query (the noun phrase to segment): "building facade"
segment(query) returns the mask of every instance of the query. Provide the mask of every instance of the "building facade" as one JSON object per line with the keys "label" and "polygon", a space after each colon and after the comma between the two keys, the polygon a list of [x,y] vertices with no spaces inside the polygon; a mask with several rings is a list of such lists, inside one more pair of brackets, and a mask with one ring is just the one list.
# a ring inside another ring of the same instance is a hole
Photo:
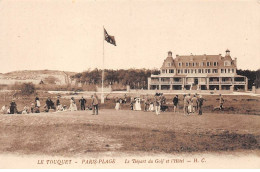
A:
{"label": "building facade", "polygon": [[164,61],[162,66],[160,69],[160,75],[152,75],[148,79],[148,89],[153,90],[217,90],[242,90],[247,91],[248,85],[248,80],[246,76],[237,75],[236,71],[237,67],[237,58],[232,59],[230,55],[230,51],[226,50],[225,56],[220,55],[189,55],[181,56],[177,55],[173,59],[171,50],[168,53],[168,57]]}

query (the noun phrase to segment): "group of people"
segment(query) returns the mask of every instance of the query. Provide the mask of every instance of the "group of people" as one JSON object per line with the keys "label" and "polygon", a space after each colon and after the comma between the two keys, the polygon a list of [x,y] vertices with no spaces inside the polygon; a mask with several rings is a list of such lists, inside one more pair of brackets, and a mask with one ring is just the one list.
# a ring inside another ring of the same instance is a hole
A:
{"label": "group of people", "polygon": [[[35,102],[32,102],[30,107],[29,108],[26,104],[22,111],[20,111],[17,109],[17,105],[14,98],[9,105],[11,106],[5,105],[1,108],[1,113],[4,114],[23,114],[36,113],[40,113],[41,111],[40,109],[41,105],[39,97],[36,97],[34,101]],[[60,100],[60,96],[58,96],[56,100],[56,107],[55,104],[51,99],[49,96],[45,102],[45,104],[43,107],[43,111],[41,112],[53,112],[72,111],[76,111],[78,110],[76,102],[74,97],[71,97],[70,102],[70,104],[69,109],[66,105],[62,105]],[[80,107],[81,110],[93,110],[93,115],[98,115],[98,98],[96,94],[95,94],[91,96],[91,106],[88,106],[86,107],[87,100],[82,96],[82,97],[83,98],[79,99]]]}
{"label": "group of people", "polygon": [[[141,111],[142,109],[142,104],[143,102],[145,112],[150,111],[155,112],[157,116],[162,112],[166,111],[169,108],[166,102],[165,96],[161,93],[156,93],[153,98],[149,98],[147,94],[142,100],[140,97],[130,97],[130,110]],[[201,95],[195,94],[192,96],[191,94],[185,95],[184,93],[183,98],[183,109],[184,115],[189,115],[197,113],[198,115],[202,115],[202,108],[205,100]],[[41,105],[39,97],[36,97],[34,101],[31,105],[31,107],[25,106],[22,111],[18,111],[16,103],[14,99],[11,101],[10,106],[4,105],[1,109],[1,113],[6,114],[21,114],[36,113],[40,113],[40,109]],[[70,106],[62,105],[60,99],[59,95],[56,100],[56,107],[54,102],[48,97],[43,108],[43,112],[52,112],[57,111],[55,112],[70,111],[76,111],[78,110],[76,102],[74,98],[75,97],[71,97],[70,102]],[[91,96],[91,105],[86,107],[87,101],[82,95],[82,98],[78,100],[81,110],[92,110],[94,115],[98,115],[98,98],[96,94]],[[116,104],[115,107],[116,111],[121,109],[120,104],[127,103],[127,98],[126,94],[124,98],[120,98],[116,97],[115,100]],[[172,99],[173,107],[173,113],[177,112],[179,108],[179,104],[180,100],[178,94]],[[220,109],[218,110],[223,110],[224,98],[220,93],[219,98],[219,106],[214,108],[213,110]]]}
{"label": "group of people", "polygon": [[[136,111],[141,111],[142,109],[142,101],[144,104],[144,111],[155,111],[158,116],[160,113],[160,111],[164,111],[169,107],[165,106],[166,102],[166,100],[165,96],[161,93],[156,93],[154,97],[155,98],[148,98],[148,95],[146,95],[144,99],[142,99],[139,97],[131,97],[130,100],[130,109]],[[116,97],[115,100],[115,104],[116,102],[115,108],[116,110],[120,110],[121,109],[121,105],[120,98]],[[127,99],[125,97],[125,102],[124,102],[125,104]]]}
{"label": "group of people", "polygon": [[[132,110],[141,111],[142,109],[142,102],[144,111],[150,111],[154,112],[155,110],[156,115],[159,115],[160,113],[165,111],[169,109],[168,105],[166,104],[166,100],[165,96],[161,93],[156,93],[153,98],[149,98],[147,94],[142,100],[140,97],[134,97],[136,98],[131,97],[130,102],[130,109]],[[196,93],[196,94],[193,95],[189,94],[184,94],[183,97],[183,109],[184,115],[189,115],[197,113],[198,115],[202,115],[202,110],[203,104],[207,100],[203,98],[203,96]],[[179,101],[180,103],[179,96],[177,95],[172,99],[173,107],[173,111],[174,113],[178,111],[179,107]],[[219,106],[214,108],[213,110],[217,109],[222,110],[223,110],[224,99],[222,95],[220,93],[219,102]],[[120,100],[117,96],[115,100],[116,102],[115,109],[118,110],[120,109],[120,104],[121,104]]]}
{"label": "group of people", "polygon": [[194,94],[196,95],[191,96],[191,94],[187,94],[189,95],[184,95],[183,100],[184,103],[183,104],[184,115],[190,115],[190,114],[198,112],[198,115],[202,115],[202,107],[205,100],[202,96],[203,95]]}

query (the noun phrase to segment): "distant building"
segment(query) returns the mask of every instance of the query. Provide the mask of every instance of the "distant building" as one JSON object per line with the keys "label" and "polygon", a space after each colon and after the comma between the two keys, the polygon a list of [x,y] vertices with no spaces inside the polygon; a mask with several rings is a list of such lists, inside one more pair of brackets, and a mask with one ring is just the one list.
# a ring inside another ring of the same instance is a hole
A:
{"label": "distant building", "polygon": [[148,89],[153,90],[192,90],[242,90],[247,91],[248,85],[248,80],[246,76],[237,75],[236,71],[237,67],[237,58],[232,59],[230,55],[230,51],[226,50],[225,56],[217,55],[188,55],[182,56],[176,55],[176,59],[172,57],[172,53],[170,50],[168,53],[168,57],[164,61],[160,71],[160,75],[152,75],[148,80]]}

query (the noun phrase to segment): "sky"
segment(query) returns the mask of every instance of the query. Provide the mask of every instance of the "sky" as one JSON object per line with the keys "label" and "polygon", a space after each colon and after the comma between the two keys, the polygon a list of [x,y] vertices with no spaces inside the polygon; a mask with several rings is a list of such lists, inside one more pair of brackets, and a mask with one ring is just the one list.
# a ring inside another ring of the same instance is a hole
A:
{"label": "sky", "polygon": [[[238,63],[238,69],[245,69],[256,70],[260,68],[260,0],[190,0],[167,0],[163,1],[155,0],[109,0],[38,0],[0,0],[0,56],[1,64],[0,73],[4,73],[19,70],[40,70],[44,69],[80,72],[90,69],[103,67],[102,59],[104,54],[104,68],[111,69],[146,68],[150,69],[160,68],[169,51],[173,51],[173,56],[180,55],[198,55],[205,54],[212,55],[225,54],[226,49],[230,49],[232,58],[237,57]],[[117,47],[103,41],[103,26],[109,34],[115,36]]]}

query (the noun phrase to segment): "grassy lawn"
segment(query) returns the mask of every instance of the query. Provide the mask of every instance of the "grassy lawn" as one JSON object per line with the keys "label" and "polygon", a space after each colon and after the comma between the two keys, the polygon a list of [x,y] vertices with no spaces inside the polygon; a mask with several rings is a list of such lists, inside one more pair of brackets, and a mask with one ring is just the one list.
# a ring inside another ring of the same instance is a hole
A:
{"label": "grassy lawn", "polygon": [[256,115],[222,114],[210,113],[206,113],[201,116],[195,115],[185,116],[181,113],[164,112],[157,116],[152,112],[143,112],[124,110],[119,111],[106,109],[101,109],[99,115],[91,115],[91,111],[85,111],[54,113],[48,113],[21,115],[0,115],[0,153],[9,153],[71,156],[84,155],[90,153],[109,152],[128,153],[162,153],[173,154],[177,153],[216,152],[223,151],[237,152],[245,150],[259,151],[260,147],[260,116]]}

